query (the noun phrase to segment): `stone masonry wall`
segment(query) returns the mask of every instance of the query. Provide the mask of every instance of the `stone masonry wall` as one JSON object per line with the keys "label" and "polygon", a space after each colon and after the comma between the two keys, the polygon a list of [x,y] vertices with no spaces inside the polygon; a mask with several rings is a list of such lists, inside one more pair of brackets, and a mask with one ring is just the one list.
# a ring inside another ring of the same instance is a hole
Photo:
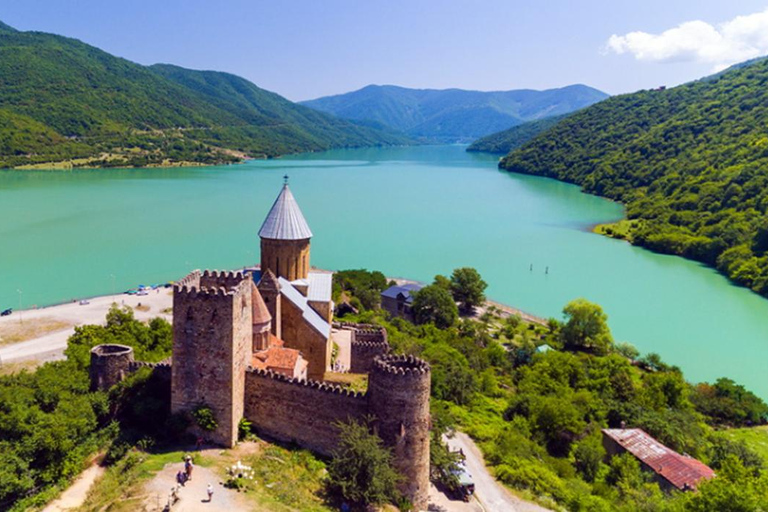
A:
{"label": "stone masonry wall", "polygon": [[276,240],[261,238],[261,268],[262,272],[268,269],[272,271],[277,277],[283,277],[290,281],[307,278],[310,267],[310,239],[294,240]]}
{"label": "stone masonry wall", "polygon": [[286,347],[299,350],[308,362],[308,378],[316,380],[322,380],[325,372],[330,364],[332,352],[332,343],[302,318],[303,311],[286,298],[281,295],[282,325],[282,337]]}
{"label": "stone masonry wall", "polygon": [[337,322],[333,324],[334,328],[348,330],[352,332],[351,350],[350,359],[350,372],[355,373],[370,373],[373,365],[373,360],[378,356],[389,353],[390,347],[387,340],[387,333],[385,329],[379,326],[374,325],[343,322]]}
{"label": "stone masonry wall", "polygon": [[368,413],[368,403],[365,395],[314,381],[299,381],[268,371],[251,369],[246,372],[245,417],[252,422],[257,432],[285,442],[293,442],[324,455],[329,455],[338,442],[338,434],[334,424],[338,421],[346,421],[350,419],[361,419]]}
{"label": "stone masonry wall", "polygon": [[227,446],[233,446],[237,439],[237,425],[242,416],[245,378],[244,374],[251,348],[251,277],[238,273],[226,273],[206,272],[202,275],[197,271],[174,285],[173,315],[174,344],[173,349],[171,412],[188,412],[200,406],[209,406],[216,417],[218,428],[208,436],[215,442]]}

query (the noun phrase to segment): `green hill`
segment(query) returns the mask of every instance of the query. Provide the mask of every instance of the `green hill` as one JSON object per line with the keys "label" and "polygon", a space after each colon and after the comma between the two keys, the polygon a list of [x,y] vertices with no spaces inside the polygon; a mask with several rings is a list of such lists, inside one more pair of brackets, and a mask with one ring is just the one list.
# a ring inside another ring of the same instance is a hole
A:
{"label": "green hill", "polygon": [[567,87],[542,91],[522,90],[487,92],[452,89],[443,90],[413,89],[387,85],[383,86],[371,85],[357,91],[306,101],[301,104],[347,119],[374,121],[419,138],[434,142],[468,142],[478,138],[528,121],[571,112],[604,99],[607,95],[595,89],[582,85],[572,85]]}
{"label": "green hill", "polygon": [[627,205],[627,216],[634,221],[615,229],[609,226],[604,232],[626,237],[634,243],[656,251],[684,256],[715,266],[735,281],[763,295],[768,294],[768,128],[768,61],[757,60],[705,79],[666,90],[643,91],[611,98],[574,114],[503,159],[499,167],[515,172],[551,177],[581,185],[585,191],[618,200]]}
{"label": "green hill", "polygon": [[534,121],[530,121],[513,127],[507,130],[491,134],[481,138],[472,143],[467,149],[467,151],[474,152],[485,152],[505,154],[520,147],[526,143],[564,119],[571,114],[562,114],[564,115],[553,116]]}
{"label": "green hill", "polygon": [[271,156],[292,152],[321,150],[333,147],[360,146],[407,143],[407,137],[362,126],[321,114],[257,87],[246,80],[224,73],[191,71],[169,66],[145,67],[114,56],[74,39],[38,32],[18,32],[4,25],[0,29],[0,122],[10,130],[1,136],[0,167],[4,167],[81,158],[87,165],[141,165],[183,161],[207,163],[236,160],[242,155]]}

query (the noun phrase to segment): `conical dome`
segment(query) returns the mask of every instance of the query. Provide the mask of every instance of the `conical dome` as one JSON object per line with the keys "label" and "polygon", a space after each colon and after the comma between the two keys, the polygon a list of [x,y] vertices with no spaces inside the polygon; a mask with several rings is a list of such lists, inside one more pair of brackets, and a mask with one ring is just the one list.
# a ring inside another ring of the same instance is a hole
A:
{"label": "conical dome", "polygon": [[295,240],[308,239],[313,236],[311,231],[295,199],[286,182],[274,203],[259,231],[259,237],[276,240]]}

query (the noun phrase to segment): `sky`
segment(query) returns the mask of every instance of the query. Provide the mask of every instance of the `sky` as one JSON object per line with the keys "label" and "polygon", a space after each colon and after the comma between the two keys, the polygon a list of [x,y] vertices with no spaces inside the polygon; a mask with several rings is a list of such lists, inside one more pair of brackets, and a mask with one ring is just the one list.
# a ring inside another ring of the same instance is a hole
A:
{"label": "sky", "polygon": [[170,63],[190,68],[232,72],[294,101],[347,92],[372,84],[389,84],[419,88],[456,88],[482,90],[547,89],[581,82],[614,95],[662,85],[672,86],[708,75],[731,64],[768,53],[768,0],[286,0],[0,0],[0,20],[18,29],[50,32],[75,38],[140,64]]}

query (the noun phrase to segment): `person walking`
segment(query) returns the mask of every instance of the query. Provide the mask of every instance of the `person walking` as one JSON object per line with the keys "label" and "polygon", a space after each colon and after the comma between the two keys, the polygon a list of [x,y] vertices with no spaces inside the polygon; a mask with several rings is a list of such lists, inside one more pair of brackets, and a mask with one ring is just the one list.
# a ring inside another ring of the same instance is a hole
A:
{"label": "person walking", "polygon": [[213,487],[211,483],[210,482],[207,486],[207,490],[208,500],[209,504],[212,500],[212,498],[214,491]]}
{"label": "person walking", "polygon": [[188,455],[185,460],[185,470],[187,478],[187,480],[191,481],[192,474],[193,470],[193,464],[191,456]]}

